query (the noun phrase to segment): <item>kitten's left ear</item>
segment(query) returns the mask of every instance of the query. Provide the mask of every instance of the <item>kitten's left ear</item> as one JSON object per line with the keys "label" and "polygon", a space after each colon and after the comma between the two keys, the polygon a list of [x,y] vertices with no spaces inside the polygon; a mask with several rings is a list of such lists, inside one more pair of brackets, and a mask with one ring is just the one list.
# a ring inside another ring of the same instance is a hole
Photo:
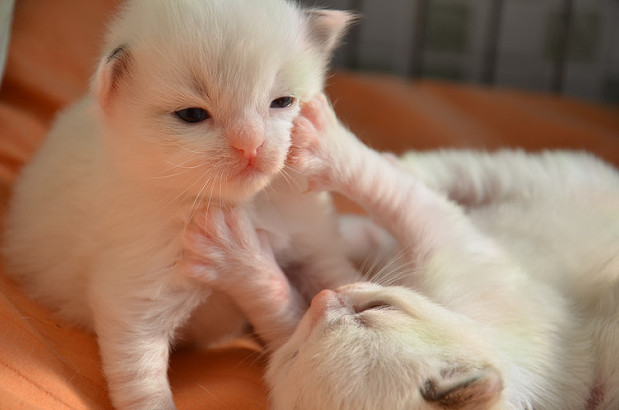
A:
{"label": "kitten's left ear", "polygon": [[333,10],[310,9],[305,11],[309,34],[311,40],[317,47],[325,57],[329,57],[338,44],[345,33],[347,28],[357,17],[353,14],[345,11]]}
{"label": "kitten's left ear", "polygon": [[495,404],[499,397],[503,388],[502,379],[499,373],[494,368],[488,367],[480,370],[472,371],[453,370],[445,372],[441,377],[434,379],[428,379],[420,389],[421,396],[428,402],[436,404],[439,408],[469,410],[480,410],[489,409]]}
{"label": "kitten's left ear", "polygon": [[120,87],[120,84],[129,74],[131,62],[131,56],[126,46],[119,46],[112,51],[109,55],[103,57],[96,72],[93,85],[93,89],[100,105],[105,112],[109,109],[112,102]]}

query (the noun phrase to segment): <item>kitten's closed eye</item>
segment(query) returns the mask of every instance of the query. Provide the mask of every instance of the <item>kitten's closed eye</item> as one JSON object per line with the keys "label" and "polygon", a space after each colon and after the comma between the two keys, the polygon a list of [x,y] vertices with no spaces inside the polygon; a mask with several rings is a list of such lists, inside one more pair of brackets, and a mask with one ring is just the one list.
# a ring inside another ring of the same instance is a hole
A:
{"label": "kitten's closed eye", "polygon": [[394,309],[394,306],[386,302],[378,300],[379,301],[372,301],[363,305],[357,306],[358,305],[353,305],[353,309],[355,313],[359,313],[370,310],[381,310]]}
{"label": "kitten's closed eye", "polygon": [[286,97],[281,97],[276,99],[271,102],[270,108],[286,108],[291,106],[295,101],[294,97],[288,96],[284,96]]}
{"label": "kitten's closed eye", "polygon": [[196,123],[204,121],[210,118],[210,114],[205,110],[201,108],[195,107],[190,108],[182,109],[175,112],[176,116],[185,122],[190,123]]}

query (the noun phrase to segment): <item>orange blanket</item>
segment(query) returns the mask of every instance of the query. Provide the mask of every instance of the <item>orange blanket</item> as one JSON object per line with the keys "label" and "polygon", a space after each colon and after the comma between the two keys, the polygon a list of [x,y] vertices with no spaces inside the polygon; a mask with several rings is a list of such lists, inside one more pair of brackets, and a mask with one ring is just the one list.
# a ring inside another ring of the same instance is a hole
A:
{"label": "orange blanket", "polygon": [[[427,149],[441,147],[471,147],[493,149],[504,147],[520,147],[531,150],[546,148],[566,148],[587,150],[619,165],[619,109],[557,97],[502,90],[489,90],[429,81],[413,83],[396,78],[339,73],[330,78],[328,90],[342,119],[366,142],[377,149],[400,152],[407,149]],[[85,92],[90,74],[94,69],[105,22],[119,1],[115,0],[17,1],[6,76],[0,90],[0,219],[1,222],[12,184],[21,166],[30,156],[44,137],[56,111]],[[26,297],[17,285],[0,271],[0,408],[110,408],[94,336],[57,319],[48,311]],[[267,407],[267,392],[261,378],[265,363],[259,345],[249,340],[241,339],[206,351],[189,351],[173,354],[169,374],[178,408],[260,409]],[[348,203],[341,201],[341,209],[351,209]]]}

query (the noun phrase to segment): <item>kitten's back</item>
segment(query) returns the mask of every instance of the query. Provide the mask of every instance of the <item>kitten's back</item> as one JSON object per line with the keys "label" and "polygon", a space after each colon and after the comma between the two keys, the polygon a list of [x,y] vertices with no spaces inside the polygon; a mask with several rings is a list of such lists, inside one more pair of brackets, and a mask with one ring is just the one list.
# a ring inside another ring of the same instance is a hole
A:
{"label": "kitten's back", "polygon": [[92,231],[93,219],[83,212],[95,201],[98,185],[94,175],[96,140],[93,135],[98,130],[98,123],[91,115],[89,98],[85,98],[72,106],[56,119],[53,130],[47,137],[32,162],[24,168],[15,186],[3,234],[3,258],[7,266],[7,272],[17,277],[27,285],[34,296],[52,306],[59,307],[65,316],[83,324],[88,321],[85,282],[78,277],[87,267],[88,248],[92,245]]}

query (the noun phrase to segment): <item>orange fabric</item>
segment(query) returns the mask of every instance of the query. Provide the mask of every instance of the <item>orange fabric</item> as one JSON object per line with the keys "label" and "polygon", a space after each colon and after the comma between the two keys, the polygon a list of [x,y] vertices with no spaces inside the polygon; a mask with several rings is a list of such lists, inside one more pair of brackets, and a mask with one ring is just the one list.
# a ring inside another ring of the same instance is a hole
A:
{"label": "orange fabric", "polygon": [[[557,97],[504,90],[490,90],[430,81],[414,83],[383,76],[368,76],[339,73],[329,80],[328,90],[342,119],[366,142],[377,149],[400,152],[410,148],[471,147],[495,149],[501,147],[520,147],[533,150],[544,148],[575,148],[588,150],[615,164],[619,164],[619,109]],[[30,156],[44,137],[56,111],[86,91],[89,78],[94,68],[105,23],[118,0],[30,0],[17,2],[6,76],[0,90],[0,224],[10,192],[11,185],[21,166]],[[0,408],[106,408],[110,407],[94,336],[57,319],[48,311],[26,297],[17,285],[2,272],[0,278]],[[265,363],[259,345],[249,340],[242,339],[205,351],[186,351],[172,354],[169,375],[179,409],[201,408],[259,409],[267,406],[267,392],[261,378]],[[351,205],[341,200],[341,209],[354,209]]]}

